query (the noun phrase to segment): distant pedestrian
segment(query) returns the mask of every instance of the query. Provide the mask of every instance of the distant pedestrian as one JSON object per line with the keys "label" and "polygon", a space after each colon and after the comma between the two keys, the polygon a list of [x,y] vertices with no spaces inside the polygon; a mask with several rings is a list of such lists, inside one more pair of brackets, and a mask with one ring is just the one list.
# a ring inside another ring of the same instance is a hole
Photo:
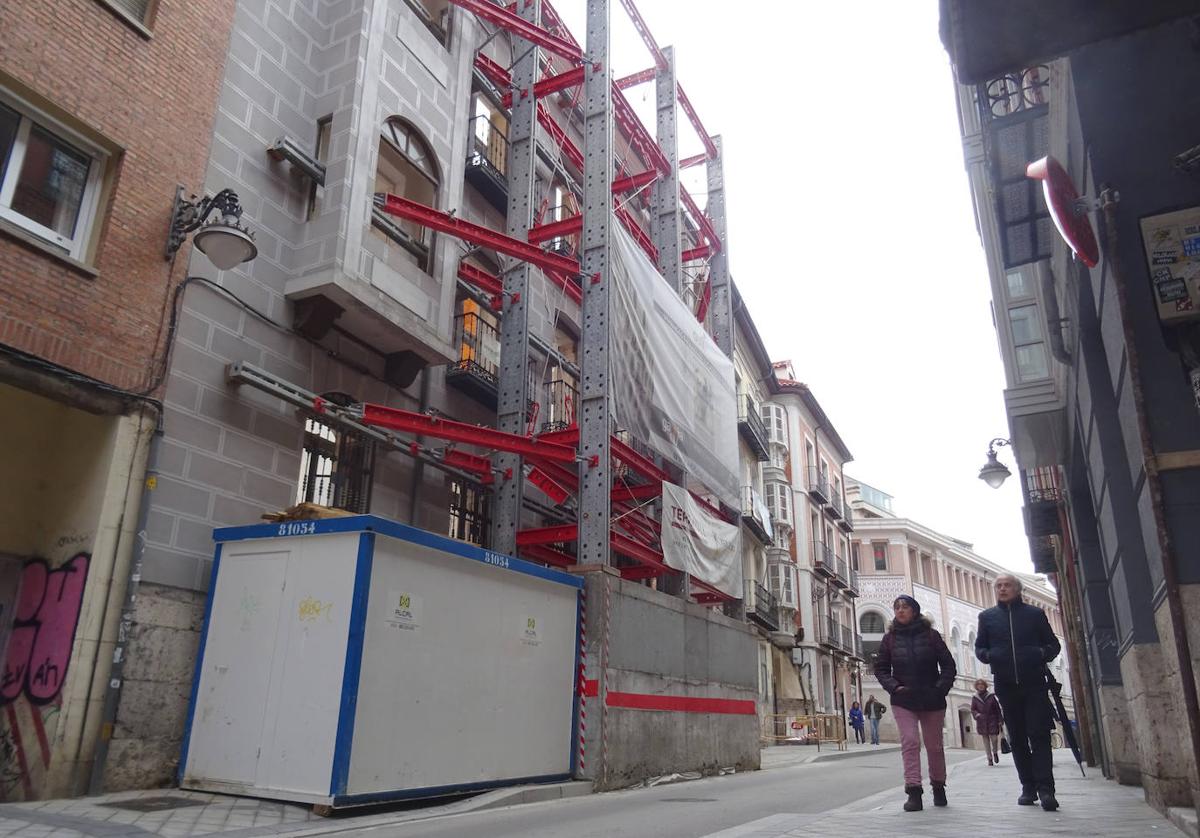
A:
{"label": "distant pedestrian", "polygon": [[1002,709],[1013,757],[1022,789],[1018,805],[1033,805],[1040,800],[1043,810],[1057,810],[1050,739],[1054,713],[1049,698],[1045,665],[1060,654],[1061,648],[1043,609],[1022,602],[1022,584],[1016,576],[1005,574],[996,578],[994,587],[998,604],[980,613],[975,649],[978,659],[991,666],[996,694]]}
{"label": "distant pedestrian", "polygon": [[880,745],[879,734],[879,726],[881,718],[887,711],[887,707],[876,699],[873,695],[869,695],[864,710],[866,717],[870,724],[871,734],[871,745]]}
{"label": "distant pedestrian", "polygon": [[901,738],[906,795],[905,811],[921,811],[923,793],[920,748],[923,740],[929,763],[929,773],[935,807],[948,805],[945,790],[946,770],[943,736],[948,694],[956,676],[955,662],[941,635],[921,613],[919,602],[910,596],[900,595],[893,604],[895,618],[881,642],[875,663],[875,677],[890,696]]}
{"label": "distant pedestrian", "polygon": [[989,767],[999,763],[998,740],[1003,719],[1001,706],[995,694],[988,692],[988,682],[981,677],[975,681],[976,694],[972,699],[971,712],[976,724],[976,730],[983,740],[987,754]]}
{"label": "distant pedestrian", "polygon": [[855,734],[856,744],[864,744],[864,717],[863,712],[858,701],[854,701],[849,712],[849,720]]}

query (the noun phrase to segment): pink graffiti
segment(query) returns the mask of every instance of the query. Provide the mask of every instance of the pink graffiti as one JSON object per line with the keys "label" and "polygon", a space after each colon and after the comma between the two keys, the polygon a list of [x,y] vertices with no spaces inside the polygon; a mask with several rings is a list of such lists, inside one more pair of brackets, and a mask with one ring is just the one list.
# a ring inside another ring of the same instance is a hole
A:
{"label": "pink graffiti", "polygon": [[24,693],[35,704],[49,703],[57,697],[64,683],[80,611],[90,558],[88,554],[80,553],[53,571],[43,559],[33,559],[24,566],[3,673],[0,677],[0,705],[8,704]]}

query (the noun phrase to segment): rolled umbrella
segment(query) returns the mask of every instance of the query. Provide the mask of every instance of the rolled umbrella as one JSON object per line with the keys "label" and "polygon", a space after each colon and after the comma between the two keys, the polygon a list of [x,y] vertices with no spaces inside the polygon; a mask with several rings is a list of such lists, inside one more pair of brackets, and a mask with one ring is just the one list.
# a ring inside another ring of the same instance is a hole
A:
{"label": "rolled umbrella", "polygon": [[1061,698],[1062,685],[1055,679],[1047,666],[1045,672],[1048,688],[1053,699],[1054,708],[1063,733],[1064,738],[1070,748],[1083,776],[1086,778],[1081,751],[1076,738],[1074,728],[1068,716]]}

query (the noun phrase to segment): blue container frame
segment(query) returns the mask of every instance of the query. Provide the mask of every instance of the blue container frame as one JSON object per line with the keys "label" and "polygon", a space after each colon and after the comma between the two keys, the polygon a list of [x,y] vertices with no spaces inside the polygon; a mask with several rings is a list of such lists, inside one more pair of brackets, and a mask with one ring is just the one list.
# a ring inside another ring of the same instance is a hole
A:
{"label": "blue container frame", "polygon": [[[178,785],[183,786],[200,682],[223,544],[237,541],[314,536],[360,532],[340,707],[331,772],[329,799],[333,807],[363,805],[483,790],[521,784],[559,782],[571,779],[577,773],[579,677],[582,650],[581,624],[584,581],[576,576],[370,514],[337,518],[219,528],[212,533],[216,546],[177,775]],[[572,665],[572,716],[568,773],[535,776],[352,795],[346,794],[360,681],[366,614],[377,533],[485,564],[574,588],[576,592],[575,655]]]}

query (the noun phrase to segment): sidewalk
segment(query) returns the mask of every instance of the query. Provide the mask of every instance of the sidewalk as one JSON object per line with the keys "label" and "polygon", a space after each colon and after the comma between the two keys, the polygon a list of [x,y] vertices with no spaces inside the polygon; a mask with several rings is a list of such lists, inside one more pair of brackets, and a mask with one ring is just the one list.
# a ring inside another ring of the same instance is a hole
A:
{"label": "sidewalk", "polygon": [[1142,790],[1106,780],[1093,768],[1084,780],[1067,749],[1055,750],[1055,773],[1060,810],[1050,814],[1039,807],[1020,807],[1015,804],[1019,789],[1009,756],[1003,757],[1000,767],[989,767],[983,757],[953,766],[947,781],[948,808],[934,809],[927,785],[923,812],[907,813],[901,809],[904,798],[900,787],[819,815],[777,814],[703,837],[709,838],[860,838],[864,835],[931,838],[961,838],[965,835],[1010,836],[1087,836],[1091,838],[1188,838],[1184,833],[1144,802]]}
{"label": "sidewalk", "polygon": [[835,743],[822,744],[820,750],[814,745],[773,745],[762,748],[761,768],[765,770],[782,767],[871,754],[897,752],[901,749],[898,743],[883,743],[877,746],[866,744],[848,743],[845,750],[838,750]]}

